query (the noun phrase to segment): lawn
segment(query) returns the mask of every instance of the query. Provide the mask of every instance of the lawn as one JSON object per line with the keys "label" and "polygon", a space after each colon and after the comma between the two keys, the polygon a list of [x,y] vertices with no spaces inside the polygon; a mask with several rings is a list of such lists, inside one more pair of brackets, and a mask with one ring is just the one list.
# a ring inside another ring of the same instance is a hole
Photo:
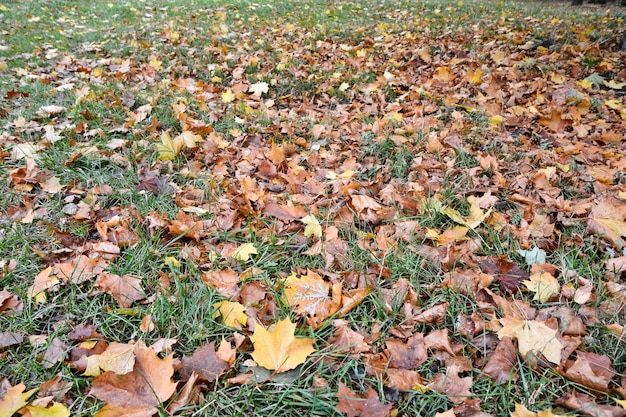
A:
{"label": "lawn", "polygon": [[106,2],[102,1],[0,1],[0,180],[5,185],[0,197],[0,417],[21,416],[446,416],[626,416],[626,52],[617,51],[626,25],[626,8],[553,2],[280,0],[268,2],[190,0]]}

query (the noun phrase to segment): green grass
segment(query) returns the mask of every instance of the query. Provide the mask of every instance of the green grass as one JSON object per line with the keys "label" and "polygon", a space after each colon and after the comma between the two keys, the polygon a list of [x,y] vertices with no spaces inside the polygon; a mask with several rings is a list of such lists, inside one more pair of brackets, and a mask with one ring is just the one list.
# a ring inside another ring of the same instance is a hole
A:
{"label": "green grass", "polygon": [[[59,373],[72,386],[63,401],[74,416],[93,416],[104,404],[89,394],[93,379],[72,368],[72,352],[81,343],[68,337],[78,324],[95,325],[103,341],[124,343],[140,340],[149,345],[162,338],[177,339],[172,351],[178,360],[211,342],[240,340],[235,331],[214,317],[214,303],[226,299],[202,281],[204,271],[230,269],[255,272],[243,282],[263,286],[268,293],[253,307],[271,306],[262,318],[265,325],[287,317],[298,324],[297,336],[314,338],[316,351],[293,372],[259,376],[255,383],[240,385],[227,381],[246,370],[252,348],[246,328],[236,331],[244,340],[230,369],[216,381],[202,385],[202,400],[184,407],[177,416],[338,416],[336,392],[340,382],[359,394],[372,387],[384,403],[393,402],[398,415],[435,415],[456,406],[445,394],[417,388],[399,392],[367,368],[367,355],[342,353],[330,344],[336,317],[347,321],[350,328],[372,337],[370,354],[383,353],[400,328],[414,333],[448,329],[451,341],[474,366],[459,376],[474,378],[471,391],[485,413],[505,417],[519,402],[537,412],[551,407],[561,414],[570,413],[555,401],[570,389],[588,393],[604,404],[614,404],[611,399],[519,356],[514,380],[499,386],[483,374],[481,361],[495,335],[487,329],[471,337],[460,335],[457,318],[480,313],[486,322],[502,315],[485,308],[487,296],[461,292],[443,285],[453,271],[476,270],[482,257],[503,255],[529,270],[515,250],[539,244],[560,272],[561,286],[578,280],[562,276],[569,270],[593,282],[600,323],[588,326],[579,349],[609,356],[619,377],[626,373],[625,340],[603,326],[614,322],[625,326],[624,303],[607,290],[604,261],[617,251],[586,228],[586,218],[566,223],[553,206],[544,209],[556,219],[557,234],[542,240],[523,234],[535,211],[512,197],[521,193],[545,204],[532,185],[519,185],[539,169],[570,163],[573,169],[551,182],[572,205],[597,193],[578,154],[559,159],[560,143],[538,128],[534,119],[522,126],[490,127],[488,110],[463,111],[461,106],[478,107],[485,101],[507,111],[510,103],[491,100],[485,86],[462,84],[464,71],[480,67],[503,78],[507,75],[492,60],[493,51],[529,55],[507,68],[521,80],[515,104],[546,108],[545,91],[528,88],[533,79],[555,72],[578,71],[568,86],[600,70],[607,80],[617,79],[625,64],[605,59],[626,17],[623,10],[577,10],[534,2],[423,1],[336,2],[283,0],[261,4],[247,1],[201,0],[102,2],[38,1],[0,3],[0,147],[0,179],[6,186],[0,197],[0,286],[23,300],[23,311],[0,315],[0,332],[22,333],[25,342],[0,350],[0,378],[35,389]],[[103,241],[102,226],[116,214],[137,238],[106,266],[109,273],[139,277],[147,298],[122,309],[112,296],[96,289],[92,279],[78,284],[64,283],[49,291],[43,304],[28,297],[35,277],[45,268],[84,254],[96,257],[93,245]],[[333,316],[314,330],[283,299],[283,277],[307,269],[344,282],[344,290],[367,279],[371,293],[342,317]],[[476,246],[438,247],[425,236],[426,228],[442,232],[458,225],[441,211],[447,206],[469,215],[467,197],[488,191],[499,197],[493,211],[509,222],[505,227],[484,223],[466,234]],[[346,249],[336,258],[304,253],[316,240],[304,237],[298,220],[287,225],[261,212],[266,203],[290,201],[308,208],[325,227],[336,226]],[[213,130],[198,147],[183,150],[171,161],[160,161],[155,147],[163,131],[178,136],[186,122],[171,106],[185,104],[187,121],[195,118]],[[391,291],[400,278],[409,282],[416,314],[446,301],[448,307],[442,324],[413,323],[400,302],[387,305]],[[41,144],[35,160],[40,177],[55,176],[64,187],[59,193],[46,193],[38,177],[20,181],[27,161],[10,156],[15,143]],[[207,233],[197,240],[173,234],[156,220],[172,221],[183,207],[204,211],[194,219],[207,223]],[[620,117],[604,106],[605,100],[623,97],[620,91],[599,87],[589,90],[592,114],[618,130]],[[269,83],[270,91],[259,100],[249,100],[246,89],[231,103],[224,103],[221,94],[241,81]],[[349,196],[361,194],[389,204],[386,218],[355,208]],[[282,146],[288,160],[278,163],[275,177],[259,174],[259,160],[272,160],[271,143]],[[447,368],[432,350],[418,370],[424,384]],[[245,262],[213,254],[250,241],[259,251]],[[154,193],[137,188],[148,172],[158,173],[173,191]],[[41,360],[55,338],[67,345],[66,359],[46,367]],[[458,77],[448,85],[431,84],[435,66],[451,67]],[[539,310],[551,307],[532,300],[532,293],[505,294],[495,283],[489,289],[506,298],[526,301]],[[497,184],[494,169],[482,169],[480,157],[495,156],[506,185]],[[130,114],[149,102],[153,107],[146,119],[130,124]],[[520,52],[520,45],[539,40],[551,45],[546,51]],[[417,221],[416,229],[407,235],[395,227],[399,220]],[[75,217],[70,209],[81,202],[90,206],[86,217]],[[330,171],[339,174],[353,170],[353,176],[328,185]],[[581,306],[563,297],[552,303],[580,312]],[[599,47],[556,60],[587,42]],[[61,114],[40,114],[42,106],[65,106]],[[434,132],[442,148],[431,153],[427,139]],[[139,327],[149,313],[155,329],[144,333]],[[327,128],[318,141],[310,132],[317,123]],[[422,48],[432,56],[432,66],[417,59]],[[49,143],[43,127],[51,126],[58,137]],[[30,207],[36,211],[33,221],[22,220]],[[614,193],[619,183],[602,185]],[[181,262],[179,266],[165,262],[169,256]],[[244,189],[248,177],[257,188]],[[618,306],[610,311],[605,308],[609,300]],[[31,336],[47,336],[39,345]],[[619,144],[602,147],[615,153]],[[389,196],[392,189],[406,200]],[[403,211],[408,200],[419,202]],[[232,226],[229,211],[237,212]]]}

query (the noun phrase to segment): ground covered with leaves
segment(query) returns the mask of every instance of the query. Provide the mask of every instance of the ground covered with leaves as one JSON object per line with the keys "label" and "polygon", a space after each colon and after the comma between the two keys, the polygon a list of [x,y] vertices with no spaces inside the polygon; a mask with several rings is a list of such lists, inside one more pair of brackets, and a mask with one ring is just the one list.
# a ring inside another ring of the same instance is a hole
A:
{"label": "ground covered with leaves", "polygon": [[0,3],[0,176],[5,186],[0,201],[0,416],[169,416],[234,415],[463,416],[626,416],[626,143],[626,53],[617,51],[626,11],[612,6],[571,8],[562,3],[283,1],[266,3],[181,1],[156,2],[40,1]]}

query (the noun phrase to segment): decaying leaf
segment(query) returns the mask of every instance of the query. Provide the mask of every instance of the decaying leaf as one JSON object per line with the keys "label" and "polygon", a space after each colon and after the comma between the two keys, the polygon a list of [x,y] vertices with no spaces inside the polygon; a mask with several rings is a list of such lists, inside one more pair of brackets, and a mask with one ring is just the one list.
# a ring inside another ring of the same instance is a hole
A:
{"label": "decaying leaf", "polygon": [[341,283],[336,283],[332,284],[323,280],[319,275],[312,271],[308,271],[306,275],[299,276],[293,272],[285,281],[284,298],[286,303],[296,307],[296,313],[306,316],[308,321],[313,327],[317,327],[324,320],[334,314],[339,310],[341,303]]}
{"label": "decaying leaf", "polygon": [[203,381],[211,382],[215,380],[225,373],[230,368],[230,364],[217,356],[215,348],[215,342],[210,342],[210,343],[197,349],[191,356],[184,356],[182,360],[183,367],[182,369],[182,373],[185,378],[190,378],[194,373]]}
{"label": "decaying leaf", "polygon": [[315,351],[313,347],[314,340],[307,338],[296,338],[294,333],[297,326],[287,318],[277,322],[273,329],[269,330],[265,329],[262,324],[257,323],[254,333],[250,337],[254,346],[254,350],[251,355],[257,364],[267,369],[282,372],[292,369],[304,362],[309,355]]}
{"label": "decaying leaf", "polygon": [[499,320],[503,326],[497,333],[499,338],[509,337],[517,339],[519,352],[524,356],[531,352],[542,355],[549,361],[558,365],[561,361],[561,353],[563,346],[557,337],[558,331],[549,327],[543,322],[532,320],[527,320],[505,317]]}
{"label": "decaying leaf", "polygon": [[132,372],[121,375],[108,371],[96,377],[92,382],[91,394],[105,402],[106,406],[97,413],[97,417],[117,415],[150,416],[157,412],[157,407],[171,397],[177,388],[172,379],[174,370],[173,365],[173,355],[168,356],[162,359],[158,358],[155,352],[141,343],[137,343],[135,347],[135,364]]}
{"label": "decaying leaf", "polygon": [[377,393],[370,387],[365,394],[358,394],[353,391],[340,381],[336,397],[340,400],[336,407],[337,410],[345,414],[349,417],[388,417],[393,404],[384,404],[380,401]]}

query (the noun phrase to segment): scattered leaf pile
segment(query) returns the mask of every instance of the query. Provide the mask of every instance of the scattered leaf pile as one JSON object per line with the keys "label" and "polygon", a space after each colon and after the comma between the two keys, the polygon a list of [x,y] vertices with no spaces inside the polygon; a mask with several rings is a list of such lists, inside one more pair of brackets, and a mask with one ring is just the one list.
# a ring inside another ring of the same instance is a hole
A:
{"label": "scattered leaf pile", "polygon": [[[210,7],[131,5],[101,5],[84,15],[72,5],[44,9],[42,17],[65,39],[28,48],[11,41],[23,28],[43,24],[33,8],[23,22],[2,30],[0,136],[3,178],[8,194],[3,200],[1,239],[8,239],[17,229],[33,236],[20,250],[37,259],[26,268],[21,255],[2,250],[0,305],[0,416],[69,416],[72,408],[89,401],[96,416],[186,415],[205,406],[206,395],[248,384],[290,386],[309,376],[308,396],[330,393],[330,405],[321,414],[341,413],[351,416],[415,415],[420,398],[438,398],[438,416],[548,416],[573,410],[591,416],[626,416],[626,251],[626,54],[614,50],[621,18],[597,10],[594,19],[547,12],[530,14],[509,6],[462,2],[431,5],[414,2],[386,8],[357,2],[289,6],[289,16],[277,11],[282,8],[241,3]],[[163,320],[163,305],[186,310],[201,286],[210,294],[201,321],[213,323],[209,332],[176,316]],[[525,382],[534,375],[560,387],[537,405]],[[18,362],[50,373],[40,386],[12,371]],[[71,298],[93,303],[94,314],[68,314]],[[490,390],[509,385],[510,397],[489,404]],[[124,9],[105,18],[113,27],[95,28],[107,7]],[[22,330],[14,323],[31,313],[37,328]],[[14,5],[0,5],[4,21]],[[132,333],[114,330],[131,322]]]}

